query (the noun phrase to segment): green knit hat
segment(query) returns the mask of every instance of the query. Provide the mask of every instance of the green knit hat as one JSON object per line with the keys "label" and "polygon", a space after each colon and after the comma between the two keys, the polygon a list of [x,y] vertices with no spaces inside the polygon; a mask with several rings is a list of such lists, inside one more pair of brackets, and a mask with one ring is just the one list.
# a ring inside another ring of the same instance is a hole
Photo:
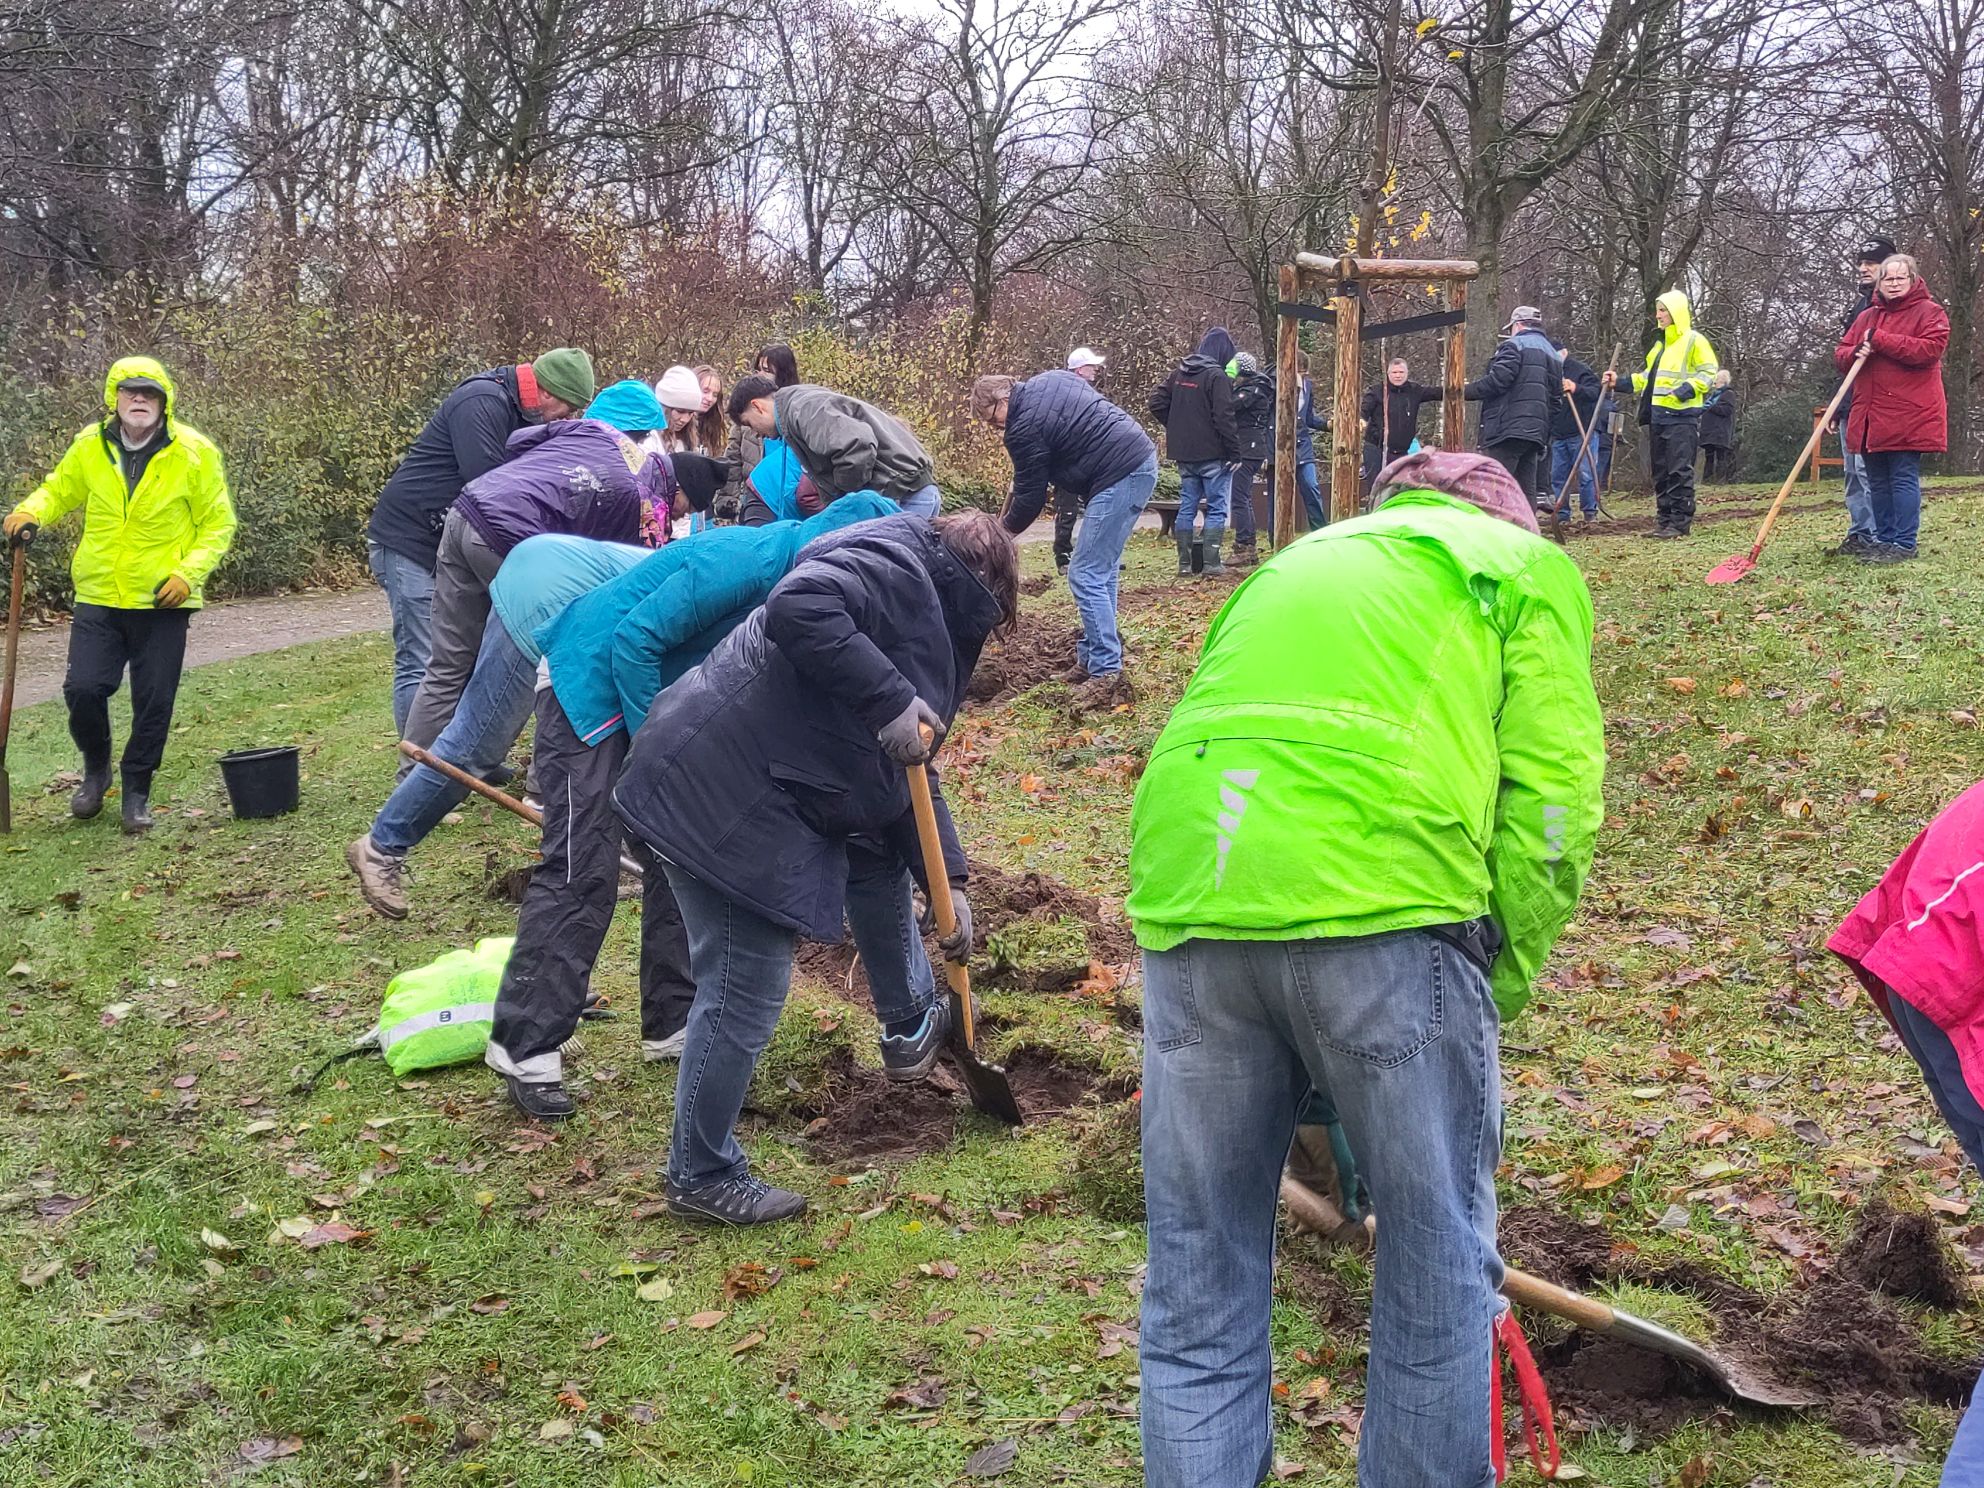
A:
{"label": "green knit hat", "polygon": [[578,409],[582,409],[592,401],[596,391],[594,371],[589,355],[583,349],[559,348],[543,353],[531,364],[540,390]]}

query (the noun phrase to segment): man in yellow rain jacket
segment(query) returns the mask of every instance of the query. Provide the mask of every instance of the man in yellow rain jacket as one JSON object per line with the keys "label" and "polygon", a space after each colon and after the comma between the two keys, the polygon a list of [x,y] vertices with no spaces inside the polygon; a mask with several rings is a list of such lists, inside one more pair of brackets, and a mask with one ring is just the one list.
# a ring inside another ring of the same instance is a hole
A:
{"label": "man in yellow rain jacket", "polygon": [[83,781],[70,800],[72,814],[85,820],[99,814],[109,784],[112,741],[108,703],[130,668],[133,723],[121,761],[123,829],[136,834],[152,827],[148,798],[172,720],[191,614],[202,605],[202,585],[229,548],[236,524],[219,449],[204,435],[174,418],[174,385],[162,364],[148,357],[128,357],[112,365],[105,383],[106,418],[81,430],[52,472],[0,525],[10,543],[29,542],[37,529],[82,506],[85,524],[71,564],[75,599],[64,688],[72,736],[83,756]]}
{"label": "man in yellow rain jacket", "polygon": [[[1661,337],[1647,352],[1644,371],[1631,374],[1631,391],[1640,398],[1640,423],[1649,428],[1651,463],[1656,490],[1658,523],[1654,538],[1669,539],[1687,536],[1695,513],[1695,460],[1699,442],[1701,411],[1719,365],[1713,348],[1705,336],[1693,329],[1690,304],[1682,291],[1668,291],[1657,298],[1655,316]],[[1615,385],[1615,374],[1608,370],[1602,379],[1608,391]]]}

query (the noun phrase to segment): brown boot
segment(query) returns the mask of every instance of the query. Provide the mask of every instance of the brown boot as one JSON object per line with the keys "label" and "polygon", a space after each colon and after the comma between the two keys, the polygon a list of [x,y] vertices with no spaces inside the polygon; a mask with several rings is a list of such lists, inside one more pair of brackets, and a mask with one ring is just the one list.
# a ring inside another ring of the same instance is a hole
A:
{"label": "brown boot", "polygon": [[1078,714],[1113,710],[1116,706],[1135,703],[1136,691],[1124,672],[1119,671],[1095,677],[1075,690],[1072,700],[1073,711]]}

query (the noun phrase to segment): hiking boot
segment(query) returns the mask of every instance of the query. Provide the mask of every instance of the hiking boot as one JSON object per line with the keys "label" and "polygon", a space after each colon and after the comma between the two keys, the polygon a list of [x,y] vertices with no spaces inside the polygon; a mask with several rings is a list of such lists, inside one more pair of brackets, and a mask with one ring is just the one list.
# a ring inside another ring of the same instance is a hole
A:
{"label": "hiking boot", "polygon": [[388,919],[403,920],[409,911],[404,888],[406,856],[384,853],[376,847],[368,833],[350,844],[346,852],[347,863],[357,877],[362,896],[375,911]]}
{"label": "hiking boot", "polygon": [[951,1026],[949,998],[940,992],[934,997],[921,1022],[912,1032],[900,1035],[883,1034],[879,1041],[884,1073],[889,1080],[904,1083],[922,1080],[930,1074],[948,1037]]}
{"label": "hiking boot", "polygon": [[1825,550],[1825,556],[1842,557],[1859,557],[1878,545],[1874,540],[1859,534],[1849,533],[1847,537],[1834,547]]}
{"label": "hiking boot", "polygon": [[1662,524],[1650,536],[1656,540],[1675,540],[1685,537],[1686,533],[1681,529],[1668,525]]}
{"label": "hiking boot", "polygon": [[643,1039],[641,1047],[643,1062],[659,1062],[679,1060],[682,1056],[686,1041],[686,1026],[673,1034],[658,1040]]}
{"label": "hiking boot", "polygon": [[1259,560],[1255,541],[1236,542],[1226,561],[1226,566],[1233,568],[1250,568],[1257,565]]}
{"label": "hiking boot", "polygon": [[149,806],[149,796],[148,787],[134,787],[127,784],[122,791],[121,828],[125,835],[141,835],[151,830],[154,822]]}
{"label": "hiking boot", "polygon": [[1061,674],[1060,680],[1072,687],[1078,687],[1092,679],[1091,674],[1086,667],[1080,664],[1076,664]]}
{"label": "hiking boot", "polygon": [[81,820],[92,819],[100,813],[111,780],[108,764],[99,769],[91,769],[86,764],[84,778],[72,795],[70,804],[71,816]]}
{"label": "hiking boot", "polygon": [[798,1193],[776,1188],[748,1173],[726,1180],[687,1191],[669,1183],[666,1202],[671,1213],[684,1218],[739,1227],[759,1225],[796,1217],[805,1211],[808,1201]]}
{"label": "hiking boot", "polygon": [[514,1105],[525,1114],[539,1120],[556,1121],[567,1119],[576,1113],[577,1105],[561,1081],[531,1082],[506,1074],[504,1078],[507,1091]]}
{"label": "hiking boot", "polygon": [[1135,690],[1123,672],[1119,671],[1094,677],[1088,682],[1075,690],[1071,704],[1077,713],[1108,711],[1120,704],[1134,702]]}

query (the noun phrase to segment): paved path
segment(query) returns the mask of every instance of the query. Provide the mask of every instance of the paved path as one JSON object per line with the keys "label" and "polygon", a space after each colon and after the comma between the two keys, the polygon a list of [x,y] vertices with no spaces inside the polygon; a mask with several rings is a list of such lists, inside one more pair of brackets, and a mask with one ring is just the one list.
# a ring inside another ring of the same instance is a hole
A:
{"label": "paved path", "polygon": [[[211,605],[193,619],[189,633],[187,666],[195,667],[337,637],[389,629],[390,618],[385,594],[374,585],[346,591],[314,590],[296,594]],[[59,696],[69,642],[67,621],[21,635],[16,705],[26,707]]]}

